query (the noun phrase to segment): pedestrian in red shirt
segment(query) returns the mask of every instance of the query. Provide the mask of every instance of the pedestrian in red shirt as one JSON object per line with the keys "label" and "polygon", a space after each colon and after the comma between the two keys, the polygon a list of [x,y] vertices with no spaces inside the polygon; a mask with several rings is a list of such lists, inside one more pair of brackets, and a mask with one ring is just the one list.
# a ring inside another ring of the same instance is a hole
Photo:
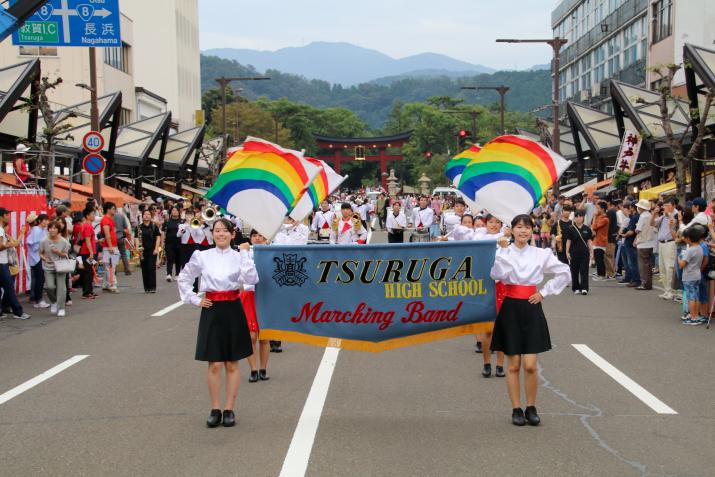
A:
{"label": "pedestrian in red shirt", "polygon": [[81,277],[83,291],[82,298],[87,299],[93,299],[97,297],[93,290],[94,269],[96,253],[96,247],[97,241],[93,225],[96,213],[93,208],[88,208],[83,211],[84,219],[79,235],[80,247],[79,254],[82,259],[83,267]]}
{"label": "pedestrian in red shirt", "polygon": [[118,293],[116,273],[116,266],[118,265],[120,257],[117,240],[116,227],[114,217],[117,211],[115,204],[111,202],[105,202],[103,206],[104,214],[100,222],[100,229],[104,237],[102,244],[102,261],[104,265],[104,272],[102,289],[114,293]]}

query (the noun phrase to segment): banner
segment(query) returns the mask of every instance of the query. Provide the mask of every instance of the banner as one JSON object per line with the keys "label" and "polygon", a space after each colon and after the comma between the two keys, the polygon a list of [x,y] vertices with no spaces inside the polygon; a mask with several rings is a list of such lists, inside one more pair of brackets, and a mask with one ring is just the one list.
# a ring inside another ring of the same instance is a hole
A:
{"label": "banner", "polygon": [[327,345],[363,351],[379,351],[466,334],[489,331],[496,316],[495,288],[490,276],[496,250],[495,241],[474,242],[470,241],[415,244],[260,246],[254,247],[254,257],[260,280],[256,287],[256,303],[261,339],[296,341],[321,346]]}
{"label": "banner", "polygon": [[640,135],[634,131],[626,130],[623,139],[616,161],[615,175],[612,184],[615,187],[628,183],[629,179],[633,175],[642,143],[642,139]]}

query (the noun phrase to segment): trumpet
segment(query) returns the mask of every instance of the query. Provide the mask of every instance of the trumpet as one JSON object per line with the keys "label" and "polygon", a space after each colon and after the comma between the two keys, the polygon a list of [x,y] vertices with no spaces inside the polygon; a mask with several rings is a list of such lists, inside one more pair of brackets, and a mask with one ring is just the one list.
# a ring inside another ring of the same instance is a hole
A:
{"label": "trumpet", "polygon": [[209,207],[202,212],[203,221],[210,224],[222,216],[218,207]]}
{"label": "trumpet", "polygon": [[190,227],[193,229],[198,229],[202,227],[203,225],[203,221],[197,217],[196,217],[192,219],[190,223]]}
{"label": "trumpet", "polygon": [[354,226],[355,231],[359,233],[361,229],[362,225],[362,220],[360,214],[356,212],[352,216],[353,228]]}

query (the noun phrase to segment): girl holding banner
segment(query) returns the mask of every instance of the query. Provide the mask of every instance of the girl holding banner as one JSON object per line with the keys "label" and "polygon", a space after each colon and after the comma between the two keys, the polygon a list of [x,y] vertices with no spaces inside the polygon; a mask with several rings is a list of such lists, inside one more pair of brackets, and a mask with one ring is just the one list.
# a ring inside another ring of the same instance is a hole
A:
{"label": "girl holding banner", "polygon": [[[253,354],[250,334],[240,297],[244,285],[255,285],[258,281],[258,275],[254,263],[249,254],[249,243],[239,245],[240,253],[229,247],[234,234],[234,224],[226,218],[220,218],[214,223],[212,233],[216,246],[210,249],[196,251],[180,274],[178,280],[179,290],[182,301],[202,308],[198,332],[195,359],[208,362],[208,384],[212,407],[206,426],[213,428],[223,423],[224,428],[234,426],[236,418],[233,410],[240,381],[238,361]],[[226,370],[226,392],[223,416],[220,407],[221,369]],[[206,292],[203,298],[193,291],[194,281],[200,277],[200,291]]]}
{"label": "girl holding banner", "polygon": [[[258,340],[259,332],[259,326],[257,321],[254,285],[244,284],[240,297],[246,316],[251,338],[253,354],[247,358],[252,372],[248,381],[254,383],[260,380],[265,381],[269,379],[267,372],[267,367],[269,356],[269,340]],[[250,242],[252,246],[259,245],[268,245],[267,239],[253,228],[250,233]],[[260,370],[256,370],[256,348],[257,344],[259,348]],[[253,250],[251,249],[248,254],[253,260]]]}
{"label": "girl holding banner", "polygon": [[[534,227],[532,218],[524,213],[513,219],[511,226],[514,243],[510,246],[507,237],[501,237],[497,242],[499,246],[491,272],[492,279],[502,281],[505,286],[505,297],[495,322],[491,345],[492,351],[503,351],[508,357],[507,387],[513,410],[512,421],[514,425],[523,426],[528,422],[533,427],[541,423],[535,406],[538,383],[537,368],[537,354],[551,349],[551,342],[547,323],[540,303],[546,296],[559,294],[570,283],[570,271],[568,265],[561,263],[550,250],[537,248],[529,245]],[[521,409],[520,390],[520,369],[524,370],[524,383],[527,407],[525,411]],[[536,287],[541,284],[546,273],[555,275],[540,290]]]}

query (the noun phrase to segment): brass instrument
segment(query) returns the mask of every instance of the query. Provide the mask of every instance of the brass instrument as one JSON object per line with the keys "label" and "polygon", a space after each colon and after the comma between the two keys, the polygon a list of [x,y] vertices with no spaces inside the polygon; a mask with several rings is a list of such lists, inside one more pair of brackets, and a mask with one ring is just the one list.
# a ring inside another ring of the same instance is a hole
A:
{"label": "brass instrument", "polygon": [[196,217],[192,219],[190,223],[190,227],[193,229],[198,229],[202,228],[203,224],[203,221],[197,217]]}
{"label": "brass instrument", "polygon": [[361,217],[359,213],[353,213],[352,218],[353,226],[356,232],[359,233],[362,227],[362,221]]}
{"label": "brass instrument", "polygon": [[204,222],[210,224],[216,221],[221,215],[220,211],[218,207],[209,207],[204,210],[201,215]]}
{"label": "brass instrument", "polygon": [[333,219],[331,225],[331,227],[336,234],[338,233],[338,228],[340,220],[340,219],[336,214]]}
{"label": "brass instrument", "polygon": [[555,243],[557,252],[561,253],[563,250],[563,241],[561,228],[560,223],[560,219],[557,223],[557,234],[554,238]]}

